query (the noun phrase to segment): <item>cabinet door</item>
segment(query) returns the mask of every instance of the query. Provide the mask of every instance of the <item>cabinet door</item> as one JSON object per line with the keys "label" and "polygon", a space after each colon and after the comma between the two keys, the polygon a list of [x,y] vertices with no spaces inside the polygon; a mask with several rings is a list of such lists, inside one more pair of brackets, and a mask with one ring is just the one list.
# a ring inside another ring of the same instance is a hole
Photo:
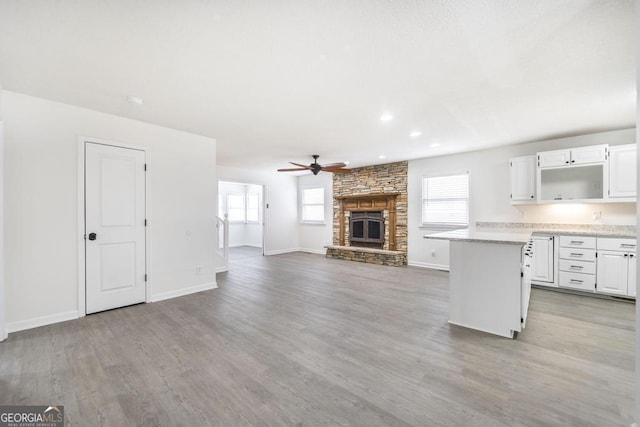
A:
{"label": "cabinet door", "polygon": [[609,198],[636,198],[636,166],[637,162],[636,153],[636,144],[610,147],[609,152],[609,190],[608,194]]}
{"label": "cabinet door", "polygon": [[628,283],[627,291],[627,295],[631,296],[636,297],[637,282],[636,284],[637,276],[636,277],[637,268],[637,258],[636,254],[630,254],[628,262],[628,272],[627,285]]}
{"label": "cabinet door", "polygon": [[510,180],[511,190],[510,197],[511,201],[535,201],[535,183],[536,163],[535,156],[526,156],[510,159]]}
{"label": "cabinet door", "polygon": [[597,292],[618,295],[627,295],[628,265],[628,253],[602,251],[598,252],[597,263]]}
{"label": "cabinet door", "polygon": [[571,164],[576,165],[580,164],[597,163],[604,162],[606,159],[606,155],[607,145],[598,145],[596,146],[592,146],[577,148],[571,150]]}
{"label": "cabinet door", "polygon": [[571,154],[570,150],[557,150],[553,151],[542,152],[538,153],[538,166],[542,168],[549,167],[562,166],[569,165],[571,158]]}
{"label": "cabinet door", "polygon": [[532,236],[533,244],[532,269],[532,280],[538,282],[543,282],[554,283],[554,255],[553,246],[554,238],[550,236]]}

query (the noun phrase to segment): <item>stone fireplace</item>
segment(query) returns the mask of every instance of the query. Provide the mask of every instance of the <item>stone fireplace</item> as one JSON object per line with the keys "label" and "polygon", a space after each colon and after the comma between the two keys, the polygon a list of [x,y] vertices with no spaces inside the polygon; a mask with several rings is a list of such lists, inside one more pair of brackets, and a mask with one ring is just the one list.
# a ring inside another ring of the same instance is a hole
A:
{"label": "stone fireplace", "polygon": [[407,241],[407,162],[400,162],[353,169],[349,174],[334,174],[333,180],[334,202],[333,229],[333,245],[327,246],[327,257],[387,265],[406,265]]}

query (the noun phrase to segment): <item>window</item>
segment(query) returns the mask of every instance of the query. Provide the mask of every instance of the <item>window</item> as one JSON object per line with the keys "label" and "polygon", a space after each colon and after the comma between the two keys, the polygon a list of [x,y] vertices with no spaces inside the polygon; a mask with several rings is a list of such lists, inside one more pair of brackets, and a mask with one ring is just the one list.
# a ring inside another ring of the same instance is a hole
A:
{"label": "window", "polygon": [[422,225],[431,227],[442,228],[461,228],[468,227],[469,221],[469,176],[467,172],[462,174],[433,176],[427,176],[423,177],[422,188]]}
{"label": "window", "polygon": [[302,222],[322,222],[325,220],[324,213],[324,188],[308,188],[302,190]]}
{"label": "window", "polygon": [[246,208],[247,222],[258,222],[259,220],[260,207],[259,198],[259,194],[255,192],[248,192],[246,195]]}
{"label": "window", "polygon": [[244,195],[240,194],[227,194],[227,206],[228,220],[231,222],[245,222],[245,204]]}

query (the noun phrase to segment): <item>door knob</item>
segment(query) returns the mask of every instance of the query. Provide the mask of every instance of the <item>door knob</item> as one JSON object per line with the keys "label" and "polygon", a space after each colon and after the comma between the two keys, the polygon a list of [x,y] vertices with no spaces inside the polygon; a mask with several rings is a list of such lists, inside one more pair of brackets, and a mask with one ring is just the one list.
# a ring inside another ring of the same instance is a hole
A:
{"label": "door knob", "polygon": [[97,239],[97,234],[95,233],[90,233],[88,237],[89,240],[93,241]]}

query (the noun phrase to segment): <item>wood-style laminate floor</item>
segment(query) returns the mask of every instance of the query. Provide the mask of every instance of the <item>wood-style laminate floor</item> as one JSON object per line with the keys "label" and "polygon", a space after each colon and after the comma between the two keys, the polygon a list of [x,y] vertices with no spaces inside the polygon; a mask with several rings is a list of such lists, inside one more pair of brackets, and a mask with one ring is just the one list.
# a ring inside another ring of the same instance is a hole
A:
{"label": "wood-style laminate floor", "polygon": [[631,424],[634,392],[634,304],[533,289],[528,326],[516,341],[448,325],[448,273],[412,267],[394,268],[327,259],[320,255],[297,253],[266,257],[235,253],[230,271],[218,275],[219,289],[156,303],[134,306],[13,334],[0,345],[0,404],[64,404],[67,420],[74,425],[204,425],[477,426],[627,426]]}

